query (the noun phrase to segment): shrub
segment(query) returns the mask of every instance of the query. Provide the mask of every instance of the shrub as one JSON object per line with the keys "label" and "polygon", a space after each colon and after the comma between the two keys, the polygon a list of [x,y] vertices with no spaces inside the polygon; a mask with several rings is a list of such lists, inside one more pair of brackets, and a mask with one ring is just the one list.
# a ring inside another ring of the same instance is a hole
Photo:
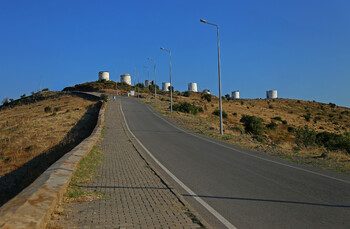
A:
{"label": "shrub", "polygon": [[323,146],[327,148],[329,150],[346,150],[347,153],[350,153],[350,134],[348,133],[346,133],[343,135],[333,133],[325,132],[321,132],[316,135],[316,142],[319,146]]}
{"label": "shrub", "polygon": [[264,143],[264,137],[261,135],[255,135],[251,137],[256,140],[257,140],[257,141],[262,143],[263,141]]}
{"label": "shrub", "polygon": [[9,101],[12,102],[15,100],[12,98],[10,98]]}
{"label": "shrub", "polygon": [[330,113],[329,116],[330,118],[334,117],[334,114]]}
{"label": "shrub", "polygon": [[48,113],[52,111],[52,110],[51,106],[46,106],[44,109],[45,112]]}
{"label": "shrub", "polygon": [[182,112],[184,113],[197,114],[199,112],[203,112],[203,108],[198,106],[196,106],[193,104],[187,103],[189,102],[183,102],[185,103],[175,104],[173,106],[173,110],[176,111]]}
{"label": "shrub", "polygon": [[348,115],[349,113],[349,111],[347,110],[343,111],[342,110],[341,114]]}
{"label": "shrub", "polygon": [[335,108],[336,106],[337,105],[333,103],[329,103],[329,106],[330,104],[331,108]]}
{"label": "shrub", "polygon": [[245,115],[243,113],[241,120],[240,118],[240,122],[242,122],[245,128],[245,131],[249,133],[251,133],[257,135],[261,135],[263,131],[263,119],[255,116]]}
{"label": "shrub", "polygon": [[211,102],[212,98],[212,95],[210,94],[205,94],[201,96],[201,98],[207,100],[207,102]]}
{"label": "shrub", "polygon": [[244,101],[241,101],[241,105],[244,105]]}
{"label": "shrub", "polygon": [[49,88],[45,88],[41,90],[44,92],[45,91],[49,91]]}
{"label": "shrub", "polygon": [[232,114],[235,116],[237,116],[237,113],[235,112]]}
{"label": "shrub", "polygon": [[19,97],[22,99],[26,97],[26,94],[24,94]]}
{"label": "shrub", "polygon": [[108,96],[105,94],[101,94],[100,98],[104,101],[107,102],[108,100]]}
{"label": "shrub", "polygon": [[269,105],[269,109],[273,109],[274,108],[273,105]]}
{"label": "shrub", "polygon": [[55,107],[54,110],[54,112],[57,112],[61,110],[61,108],[59,107]]}
{"label": "shrub", "polygon": [[317,116],[313,119],[313,120],[316,125],[317,121],[321,120],[321,117]]}
{"label": "shrub", "polygon": [[[215,110],[214,110],[212,114],[218,116],[220,116],[220,111],[221,110],[217,109]],[[223,118],[227,118],[228,116],[226,112],[224,111],[222,111],[222,114]]]}
{"label": "shrub", "polygon": [[225,96],[226,99],[229,99],[230,97],[229,93],[228,95],[227,93]]}
{"label": "shrub", "polygon": [[297,103],[301,103],[301,101],[299,100],[297,100]]}
{"label": "shrub", "polygon": [[266,125],[266,126],[268,129],[275,130],[277,126],[277,125],[274,121],[270,121],[272,122]]}
{"label": "shrub", "polygon": [[294,132],[295,130],[295,128],[291,126],[288,127],[288,132]]}
{"label": "shrub", "polygon": [[286,120],[282,120],[282,124],[286,125],[287,123],[287,121]]}
{"label": "shrub", "polygon": [[309,130],[308,126],[307,125],[303,127],[305,128],[299,127],[297,128],[295,132],[296,134],[297,140],[301,142],[305,147],[307,147],[311,145],[314,145],[316,141],[316,132],[313,130]]}
{"label": "shrub", "polygon": [[185,91],[183,94],[183,96],[188,97],[190,97],[190,92],[189,91]]}
{"label": "shrub", "polygon": [[303,115],[300,117],[304,117],[307,122],[309,122],[311,117],[310,113],[305,114],[307,115]]}
{"label": "shrub", "polygon": [[282,122],[282,118],[278,116],[276,117],[270,118],[276,120],[277,120]]}

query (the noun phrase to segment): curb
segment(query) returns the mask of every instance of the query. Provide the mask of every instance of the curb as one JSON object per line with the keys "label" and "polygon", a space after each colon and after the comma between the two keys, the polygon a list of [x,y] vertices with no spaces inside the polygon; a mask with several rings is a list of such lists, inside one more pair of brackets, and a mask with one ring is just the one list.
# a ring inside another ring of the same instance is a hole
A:
{"label": "curb", "polygon": [[84,140],[72,150],[63,156],[53,164],[30,185],[21,192],[15,197],[9,201],[0,208],[0,228],[4,229],[13,228],[44,228],[46,225],[46,220],[51,214],[63,197],[72,175],[81,159],[91,150],[100,137],[103,128],[106,103],[103,102],[99,112],[96,126],[90,136]]}

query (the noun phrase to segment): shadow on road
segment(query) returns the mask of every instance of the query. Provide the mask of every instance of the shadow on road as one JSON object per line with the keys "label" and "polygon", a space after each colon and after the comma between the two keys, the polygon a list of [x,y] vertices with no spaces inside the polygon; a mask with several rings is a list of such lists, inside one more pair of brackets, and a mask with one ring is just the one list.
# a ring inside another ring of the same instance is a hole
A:
{"label": "shadow on road", "polygon": [[205,198],[224,199],[231,200],[250,201],[265,202],[278,203],[293,204],[302,205],[319,206],[324,207],[343,208],[350,208],[350,205],[340,205],[328,204],[318,203],[300,202],[296,201],[278,200],[265,199],[251,198],[231,197],[210,196],[202,195],[195,195],[183,194],[184,197],[196,197]]}

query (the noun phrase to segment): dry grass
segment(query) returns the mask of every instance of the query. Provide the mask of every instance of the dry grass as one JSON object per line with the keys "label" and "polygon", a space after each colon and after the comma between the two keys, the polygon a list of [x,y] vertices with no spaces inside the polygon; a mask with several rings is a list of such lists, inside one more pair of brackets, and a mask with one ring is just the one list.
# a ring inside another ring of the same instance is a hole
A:
{"label": "dry grass", "polygon": [[[83,117],[89,106],[96,104],[96,101],[90,101],[79,97],[68,95],[61,95],[56,98],[52,98],[31,104],[27,105],[17,106],[0,111],[0,177],[16,169],[47,150],[58,144],[77,123]],[[52,112],[45,113],[44,108],[48,106],[52,107]],[[57,92],[49,92],[48,95],[56,93]]]}
{"label": "dry grass", "polygon": [[[201,93],[191,93],[191,97],[184,97],[175,93],[173,103],[186,102],[192,103],[203,108],[204,112],[196,115],[192,115],[178,112],[169,113],[169,94],[159,95],[157,106],[153,105],[154,97],[152,96],[152,106],[160,113],[179,125],[194,132],[203,134],[246,148],[258,150],[265,153],[299,163],[311,165],[344,173],[350,173],[350,155],[346,154],[345,151],[329,152],[325,148],[311,147],[306,148],[296,144],[295,139],[295,134],[288,132],[288,127],[302,127],[306,125],[311,129],[317,132],[327,131],[333,133],[341,134],[350,131],[350,109],[343,107],[332,107],[332,105],[309,101],[301,101],[290,99],[281,99],[267,100],[263,99],[223,100],[223,110],[228,114],[228,118],[223,120],[224,136],[219,135],[219,117],[212,114],[214,110],[219,108],[219,103],[218,98],[214,97],[211,102],[201,99]],[[251,135],[244,133],[244,128],[240,120],[243,114],[256,116],[262,118],[265,125],[271,122],[272,118],[279,117],[287,122],[285,125],[281,121],[273,120],[279,126],[274,130],[265,129],[263,135],[265,140],[264,144],[253,139]],[[310,115],[310,119],[308,122],[303,115]],[[323,153],[328,153],[326,158],[319,157]],[[147,98],[142,100],[146,102]]]}

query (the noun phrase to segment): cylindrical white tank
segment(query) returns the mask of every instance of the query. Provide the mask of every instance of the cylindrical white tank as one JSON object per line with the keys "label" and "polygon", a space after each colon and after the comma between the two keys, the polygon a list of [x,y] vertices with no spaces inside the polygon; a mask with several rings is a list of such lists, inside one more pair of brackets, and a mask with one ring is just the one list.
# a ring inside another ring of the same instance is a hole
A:
{"label": "cylindrical white tank", "polygon": [[169,91],[169,87],[171,86],[169,82],[163,82],[162,85],[162,90],[165,91]]}
{"label": "cylindrical white tank", "polygon": [[150,80],[145,80],[145,87],[149,87],[150,85]]}
{"label": "cylindrical white tank", "polygon": [[121,83],[125,83],[129,85],[131,85],[131,78],[130,74],[122,74],[124,75],[120,75],[120,81]]}
{"label": "cylindrical white tank", "polygon": [[98,75],[98,77],[99,81],[100,81],[104,80],[109,81],[109,72],[107,71],[100,71]]}
{"label": "cylindrical white tank", "polygon": [[266,91],[266,98],[269,99],[276,99],[278,97],[277,94],[277,90],[268,90],[270,91]]}
{"label": "cylindrical white tank", "polygon": [[197,83],[188,83],[188,91],[193,92],[197,92]]}
{"label": "cylindrical white tank", "polygon": [[277,97],[277,90],[271,90],[271,97],[272,99],[276,99]]}
{"label": "cylindrical white tank", "polygon": [[232,93],[232,97],[235,99],[239,99],[240,97],[238,89],[237,91],[233,91]]}
{"label": "cylindrical white tank", "polygon": [[130,96],[135,96],[135,91],[133,90],[130,91]]}

